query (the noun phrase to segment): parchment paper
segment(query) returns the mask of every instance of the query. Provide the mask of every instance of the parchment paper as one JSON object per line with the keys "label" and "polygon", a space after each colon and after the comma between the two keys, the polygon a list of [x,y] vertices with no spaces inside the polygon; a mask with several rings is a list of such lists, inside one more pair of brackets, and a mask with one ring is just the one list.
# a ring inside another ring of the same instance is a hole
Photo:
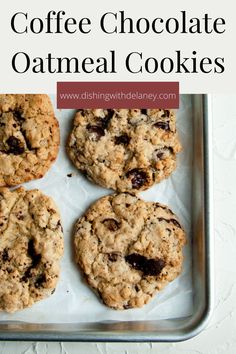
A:
{"label": "parchment paper", "polygon": [[[106,321],[113,320],[152,320],[174,318],[191,315],[192,311],[192,287],[191,238],[191,210],[192,152],[192,108],[190,95],[182,95],[179,109],[177,113],[177,127],[184,150],[178,155],[177,168],[170,178],[153,187],[147,191],[140,193],[140,197],[148,201],[158,201],[167,205],[177,214],[187,233],[188,241],[184,251],[185,257],[182,274],[154,297],[152,301],[140,309],[134,309],[122,311],[118,311],[107,308],[84,282],[78,268],[73,261],[72,232],[74,223],[95,200],[112,192],[90,182],[78,171],[73,166],[65,152],[65,145],[67,137],[72,125],[74,110],[56,110],[56,95],[50,95],[55,109],[56,116],[60,123],[61,139],[60,151],[57,160],[44,178],[24,184],[27,189],[37,188],[53,198],[59,207],[64,229],[65,251],[61,266],[61,276],[55,293],[48,298],[35,304],[31,308],[12,314],[0,313],[1,320],[23,321],[33,323],[61,323]],[[71,178],[66,175],[70,173],[74,174]]]}

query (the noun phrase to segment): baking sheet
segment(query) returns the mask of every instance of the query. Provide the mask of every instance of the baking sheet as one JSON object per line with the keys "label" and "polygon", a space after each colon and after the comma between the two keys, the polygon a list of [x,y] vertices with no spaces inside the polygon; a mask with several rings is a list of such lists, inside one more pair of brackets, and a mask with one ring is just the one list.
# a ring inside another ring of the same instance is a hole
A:
{"label": "baking sheet", "polygon": [[[168,205],[178,216],[186,231],[188,238],[188,243],[185,247],[184,252],[185,257],[182,274],[154,297],[152,301],[140,309],[134,309],[123,311],[118,311],[107,308],[85,283],[73,259],[73,239],[72,231],[74,223],[95,200],[112,192],[88,181],[72,164],[66,155],[65,146],[67,137],[72,125],[74,110],[56,110],[56,95],[50,95],[55,108],[55,113],[59,121],[61,134],[61,148],[56,162],[43,179],[30,182],[25,184],[26,189],[38,188],[55,200],[60,210],[64,231],[65,251],[61,266],[61,276],[55,293],[47,299],[37,303],[31,308],[12,314],[1,313],[1,320],[22,321],[32,323],[64,323],[87,322],[127,321],[168,319],[188,316],[193,313],[192,290],[191,234],[191,203],[192,169],[192,104],[190,95],[180,95],[180,107],[177,113],[177,126],[183,148],[177,159],[177,168],[170,178],[153,187],[147,191],[140,193],[140,197],[148,201],[158,201]],[[72,177],[66,176],[72,173]]]}

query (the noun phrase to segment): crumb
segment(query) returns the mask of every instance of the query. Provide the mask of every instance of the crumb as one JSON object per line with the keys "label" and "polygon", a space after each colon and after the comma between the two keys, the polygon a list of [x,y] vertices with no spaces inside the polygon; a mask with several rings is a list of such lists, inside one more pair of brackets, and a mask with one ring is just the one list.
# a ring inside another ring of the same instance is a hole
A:
{"label": "crumb", "polygon": [[71,173],[67,174],[67,177],[71,178],[73,175],[74,174]]}

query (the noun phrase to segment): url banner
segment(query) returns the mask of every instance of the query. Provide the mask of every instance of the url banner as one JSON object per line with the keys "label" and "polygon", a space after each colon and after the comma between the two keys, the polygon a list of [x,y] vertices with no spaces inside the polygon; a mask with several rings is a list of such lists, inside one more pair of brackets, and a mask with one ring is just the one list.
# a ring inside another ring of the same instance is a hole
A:
{"label": "url banner", "polygon": [[179,108],[179,82],[57,82],[57,108],[62,109],[75,109],[82,108],[86,109],[93,108],[161,108],[165,109],[172,108]]}

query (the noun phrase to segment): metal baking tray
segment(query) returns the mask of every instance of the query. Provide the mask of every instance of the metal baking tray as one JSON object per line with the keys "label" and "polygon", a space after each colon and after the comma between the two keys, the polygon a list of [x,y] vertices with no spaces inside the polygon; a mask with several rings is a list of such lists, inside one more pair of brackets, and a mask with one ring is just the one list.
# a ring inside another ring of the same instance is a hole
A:
{"label": "metal baking tray", "polygon": [[212,310],[213,286],[213,278],[212,274],[213,266],[213,243],[212,222],[213,218],[212,211],[212,159],[211,152],[212,148],[211,137],[212,132],[211,123],[211,108],[210,97],[207,95],[192,95],[193,113],[193,164],[192,169],[193,173],[192,180],[192,241],[193,315],[182,318],[153,321],[153,320],[125,322],[115,321],[104,323],[95,322],[97,323],[49,324],[36,324],[21,322],[4,321],[0,322],[0,340],[60,341],[98,341],[157,342],[182,341],[197,335],[205,326]]}

